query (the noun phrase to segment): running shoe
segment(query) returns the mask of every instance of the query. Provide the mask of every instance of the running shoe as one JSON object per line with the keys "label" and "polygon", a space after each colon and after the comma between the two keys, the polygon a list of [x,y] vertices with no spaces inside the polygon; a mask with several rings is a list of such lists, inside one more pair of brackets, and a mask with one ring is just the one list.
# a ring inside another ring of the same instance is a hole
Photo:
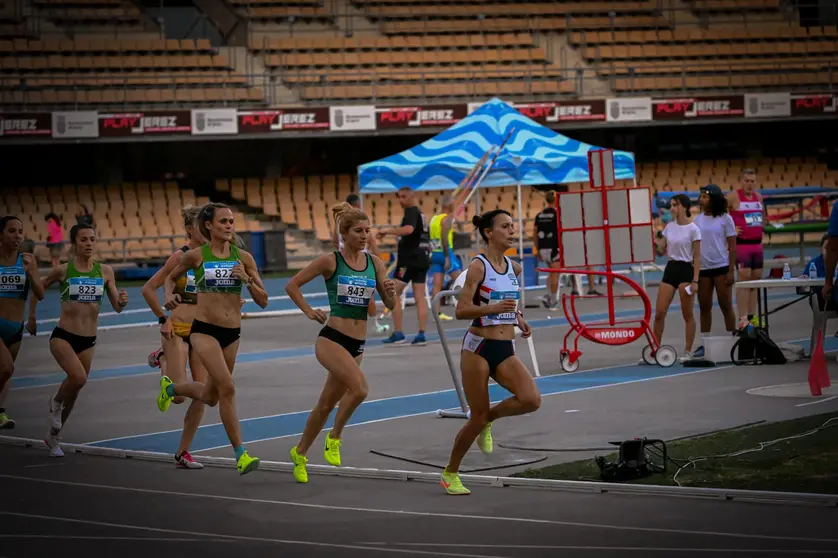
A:
{"label": "running shoe", "polygon": [[493,451],[493,439],[491,431],[492,424],[490,421],[484,428],[479,435],[477,439],[477,444],[480,450],[485,454],[491,454]]}
{"label": "running shoe", "polygon": [[297,452],[297,446],[294,446],[290,451],[291,460],[294,465],[293,476],[298,483],[308,483],[308,479],[306,467],[308,460],[306,456],[299,455]]}
{"label": "running shoe", "polygon": [[240,475],[244,475],[258,469],[260,462],[259,458],[250,456],[246,451],[237,459],[237,469]]}
{"label": "running shoe", "polygon": [[389,324],[384,324],[380,323],[379,319],[377,317],[375,321],[376,332],[380,334],[382,333],[386,333],[390,328]]}
{"label": "running shoe", "polygon": [[446,314],[441,312],[439,315],[440,319],[443,321],[450,321],[454,320],[454,318]]}
{"label": "running shoe", "polygon": [[57,432],[61,430],[62,426],[62,415],[64,408],[63,403],[56,402],[53,397],[50,397],[49,409],[50,427]]}
{"label": "running shoe", "polygon": [[7,414],[4,412],[0,414],[0,429],[14,429],[16,425],[15,421],[9,418]]}
{"label": "running shoe", "polygon": [[160,368],[160,359],[164,353],[162,346],[161,348],[155,351],[148,355],[148,363],[151,368]]}
{"label": "running shoe", "polygon": [[382,343],[389,344],[403,344],[406,342],[406,338],[402,332],[393,332],[391,336],[383,340]]}
{"label": "running shoe", "polygon": [[684,362],[690,361],[694,358],[694,354],[689,351],[685,351],[685,353],[681,356],[679,360],[683,363]]}
{"label": "running shoe", "polygon": [[424,346],[428,343],[426,341],[425,334],[423,333],[418,333],[414,338],[412,342],[411,343],[412,346]]}
{"label": "running shoe", "polygon": [[441,477],[440,484],[446,491],[449,495],[468,495],[472,492],[465,487],[462,483],[458,473],[451,473],[444,471]]}
{"label": "running shoe", "polygon": [[694,350],[692,354],[694,358],[704,358],[705,354],[705,350],[703,346],[703,345]]}
{"label": "running shoe", "polygon": [[64,454],[60,446],[60,438],[57,432],[54,434],[52,430],[47,433],[47,435],[44,440],[50,451],[49,453],[50,457],[63,457]]}
{"label": "running shoe", "polygon": [[188,451],[185,451],[179,455],[176,455],[175,458],[176,467],[180,469],[202,469],[204,468],[203,464],[196,462]]}
{"label": "running shoe", "polygon": [[167,391],[167,387],[173,383],[169,377],[164,375],[160,379],[159,383],[160,387],[160,391],[157,400],[158,409],[162,412],[166,412],[171,404],[173,398],[168,395]]}
{"label": "running shoe", "polygon": [[331,438],[331,433],[327,433],[325,441],[324,459],[331,465],[337,467],[341,467],[341,458],[340,454],[341,440]]}

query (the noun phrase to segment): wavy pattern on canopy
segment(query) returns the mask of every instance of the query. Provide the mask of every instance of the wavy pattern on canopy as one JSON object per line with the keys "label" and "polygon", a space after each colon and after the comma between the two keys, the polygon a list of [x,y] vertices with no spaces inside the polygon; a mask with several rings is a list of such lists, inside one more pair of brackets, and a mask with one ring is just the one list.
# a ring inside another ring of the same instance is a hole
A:
{"label": "wavy pattern on canopy", "polygon": [[[432,138],[408,150],[358,167],[360,191],[364,193],[393,192],[404,186],[417,190],[444,190],[456,188],[482,156],[493,146],[500,145],[510,130],[515,129],[492,169],[480,185],[484,187],[500,186],[559,184],[588,181],[587,151],[598,147],[572,139],[539,124],[521,114],[513,107],[498,99],[491,99],[461,121]],[[615,175],[617,179],[632,179],[635,175],[634,153],[614,150]]]}

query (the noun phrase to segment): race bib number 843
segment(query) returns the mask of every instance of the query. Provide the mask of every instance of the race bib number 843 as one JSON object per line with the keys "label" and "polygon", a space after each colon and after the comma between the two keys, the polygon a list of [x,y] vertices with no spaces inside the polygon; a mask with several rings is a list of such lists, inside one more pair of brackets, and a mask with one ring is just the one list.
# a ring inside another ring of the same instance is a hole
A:
{"label": "race bib number 843", "polygon": [[205,280],[206,287],[241,287],[241,281],[232,274],[232,269],[237,263],[233,261],[212,261],[203,263]]}
{"label": "race bib number 843", "polygon": [[368,306],[372,294],[376,286],[376,280],[364,277],[358,277],[338,276],[337,294],[338,302],[343,305],[364,307]]}
{"label": "race bib number 843", "polygon": [[69,279],[69,300],[77,302],[101,302],[104,291],[104,278],[97,278],[74,277]]}

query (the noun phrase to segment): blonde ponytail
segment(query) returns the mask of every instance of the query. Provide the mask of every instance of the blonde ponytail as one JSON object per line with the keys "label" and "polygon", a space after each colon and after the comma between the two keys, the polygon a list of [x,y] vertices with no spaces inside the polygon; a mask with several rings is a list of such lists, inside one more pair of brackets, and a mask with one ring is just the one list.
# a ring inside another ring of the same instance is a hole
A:
{"label": "blonde ponytail", "polygon": [[332,212],[336,227],[343,237],[354,225],[360,221],[369,221],[368,216],[362,211],[354,207],[350,204],[346,202],[342,202],[332,206]]}

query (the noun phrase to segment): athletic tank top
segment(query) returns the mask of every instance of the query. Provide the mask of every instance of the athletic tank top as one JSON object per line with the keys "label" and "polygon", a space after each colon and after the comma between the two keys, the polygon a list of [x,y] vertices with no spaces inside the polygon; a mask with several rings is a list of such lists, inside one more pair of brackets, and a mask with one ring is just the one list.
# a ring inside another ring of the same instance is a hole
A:
{"label": "athletic tank top", "polygon": [[0,266],[0,298],[19,300],[27,300],[29,289],[29,282],[24,267],[22,254],[19,254],[15,264],[11,266]]}
{"label": "athletic tank top", "polygon": [[[448,213],[443,213],[432,216],[429,225],[429,233],[432,252],[443,252],[442,237],[442,223]],[[453,241],[454,231],[452,226],[449,230],[447,239],[449,250],[453,250]]]}
{"label": "athletic tank top", "polygon": [[[508,256],[504,256],[506,264],[506,273],[498,273],[486,257],[479,253],[475,258],[483,261],[485,272],[483,280],[479,283],[474,295],[473,303],[478,306],[485,306],[509,299],[520,300],[520,286],[511,261]],[[493,314],[473,320],[472,325],[482,327],[513,324],[517,324],[517,316],[516,311]]]}
{"label": "athletic tank top", "polygon": [[[194,270],[190,269],[185,274],[179,277],[175,284],[173,292],[181,297],[182,303],[192,305],[197,304],[197,289]],[[189,250],[188,246],[184,246],[180,249],[186,254]]]}
{"label": "athletic tank top", "polygon": [[210,244],[205,244],[200,247],[203,261],[201,266],[195,270],[195,281],[197,293],[220,293],[241,295],[242,281],[232,274],[232,270],[240,256],[238,247],[232,244],[230,246],[230,255],[226,258],[219,258],[213,255]]}
{"label": "athletic tank top", "polygon": [[82,272],[76,269],[72,257],[68,262],[66,275],[65,279],[61,281],[60,286],[61,293],[60,298],[61,302],[73,302],[101,304],[104,293],[104,279],[101,272],[101,262],[94,262],[91,272]]}
{"label": "athletic tank top", "polygon": [[762,241],[763,237],[763,205],[755,193],[751,199],[746,198],[743,189],[736,192],[739,200],[739,209],[730,212],[736,226],[742,227],[742,231],[737,237],[738,240],[745,241]]}
{"label": "athletic tank top", "polygon": [[557,232],[558,234],[557,211],[553,208],[546,208],[537,214],[535,220],[538,239],[538,245],[540,249],[558,249],[559,246]]}
{"label": "athletic tank top", "polygon": [[330,308],[330,315],[345,318],[366,320],[368,315],[368,307],[376,287],[376,278],[375,267],[370,255],[366,253],[366,268],[361,271],[355,270],[348,265],[340,252],[336,251],[336,270],[326,282],[326,286]]}

